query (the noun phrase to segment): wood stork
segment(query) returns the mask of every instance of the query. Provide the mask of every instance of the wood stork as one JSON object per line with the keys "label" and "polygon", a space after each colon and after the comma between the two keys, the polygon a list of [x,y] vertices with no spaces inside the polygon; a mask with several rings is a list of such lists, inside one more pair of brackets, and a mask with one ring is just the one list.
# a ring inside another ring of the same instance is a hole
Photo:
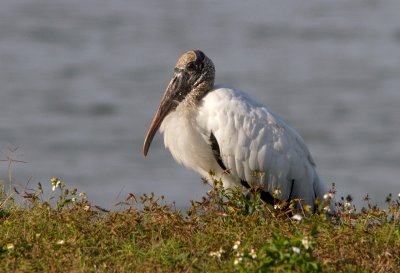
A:
{"label": "wood stork", "polygon": [[214,179],[221,180],[224,188],[231,188],[237,186],[248,188],[252,185],[262,189],[261,198],[270,204],[276,201],[274,193],[278,188],[279,200],[301,199],[307,204],[313,206],[316,198],[322,198],[327,191],[327,187],[317,174],[315,163],[301,136],[277,115],[261,104],[252,99],[241,91],[221,85],[214,85],[215,71],[213,62],[200,50],[193,50],[185,53],[178,59],[172,79],[168,85],[146,135],[144,140],[143,153],[146,157],[153,138],[159,127],[164,136],[165,147],[169,149],[172,155],[177,162],[197,172],[212,184]]}

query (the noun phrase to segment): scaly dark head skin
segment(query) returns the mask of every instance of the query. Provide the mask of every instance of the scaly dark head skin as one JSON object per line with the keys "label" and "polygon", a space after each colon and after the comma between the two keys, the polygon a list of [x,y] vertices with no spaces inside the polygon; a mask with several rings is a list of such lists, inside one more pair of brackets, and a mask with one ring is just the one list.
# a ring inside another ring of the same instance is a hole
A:
{"label": "scaly dark head skin", "polygon": [[165,117],[171,112],[175,110],[180,103],[184,103],[189,107],[193,106],[209,91],[213,88],[215,75],[215,69],[211,60],[200,50],[193,50],[185,53],[179,58],[175,67],[173,76],[166,89],[160,103],[156,113],[148,130],[144,140],[143,151],[144,156],[146,156],[153,138]]}

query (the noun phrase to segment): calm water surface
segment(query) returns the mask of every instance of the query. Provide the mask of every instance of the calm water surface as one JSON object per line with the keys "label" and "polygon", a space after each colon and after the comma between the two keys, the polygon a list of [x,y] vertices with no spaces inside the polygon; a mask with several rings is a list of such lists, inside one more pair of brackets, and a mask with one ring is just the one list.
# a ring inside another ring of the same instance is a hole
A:
{"label": "calm water surface", "polygon": [[[146,160],[141,154],[143,138],[179,55],[190,49],[201,49],[214,61],[217,71],[217,82],[226,83],[244,90],[282,116],[301,133],[317,162],[320,174],[327,181],[336,183],[340,195],[351,194],[359,201],[366,192],[381,205],[387,193],[400,193],[400,15],[400,1],[393,0],[345,1],[256,1],[252,4],[241,1],[169,1],[41,0],[3,0],[0,5],[0,148],[5,159],[8,145],[19,146],[15,158],[28,162],[14,165],[13,174],[16,184],[24,186],[30,178],[32,186],[38,181],[48,184],[51,176],[59,176],[70,186],[84,190],[95,203],[111,208],[117,199],[125,197],[129,191],[136,194],[153,192],[165,195],[168,201],[176,201],[178,207],[187,207],[190,199],[199,199],[208,188],[196,174],[176,164],[163,146],[162,138],[157,134]],[[0,161],[0,178],[7,179],[7,164]]]}

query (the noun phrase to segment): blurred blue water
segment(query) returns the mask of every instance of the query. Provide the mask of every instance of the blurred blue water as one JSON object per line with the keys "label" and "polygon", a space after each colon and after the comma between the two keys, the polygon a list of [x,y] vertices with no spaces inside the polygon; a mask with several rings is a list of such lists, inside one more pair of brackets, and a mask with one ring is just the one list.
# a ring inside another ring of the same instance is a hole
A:
{"label": "blurred blue water", "polygon": [[[176,201],[178,207],[188,206],[191,199],[199,199],[208,188],[197,175],[176,164],[164,147],[160,135],[155,138],[147,158],[142,158],[141,149],[144,135],[179,55],[190,49],[201,49],[215,62],[218,81],[244,90],[282,116],[301,133],[317,162],[320,173],[326,181],[336,183],[340,195],[352,194],[359,200],[368,192],[375,202],[381,203],[389,192],[396,194],[400,191],[398,177],[400,173],[400,16],[400,2],[394,0],[344,1],[259,1],[251,4],[243,1],[164,1],[46,0],[5,0],[0,3],[0,147],[6,157],[7,145],[18,146],[15,158],[29,162],[14,165],[13,173],[16,184],[25,185],[28,181],[49,183],[50,176],[59,176],[69,185],[86,191],[93,202],[110,208],[119,194],[152,192],[165,195],[168,201]],[[0,178],[7,179],[7,164],[0,162]]]}

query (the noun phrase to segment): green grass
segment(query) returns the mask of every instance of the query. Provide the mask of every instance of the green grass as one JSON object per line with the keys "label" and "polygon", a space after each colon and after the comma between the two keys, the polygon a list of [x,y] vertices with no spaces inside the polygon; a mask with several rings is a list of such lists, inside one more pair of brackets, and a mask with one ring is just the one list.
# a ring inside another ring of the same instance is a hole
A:
{"label": "green grass", "polygon": [[[201,202],[193,202],[191,208],[184,212],[173,209],[173,205],[165,204],[163,199],[148,195],[137,197],[130,195],[118,205],[115,211],[104,211],[90,203],[85,195],[76,190],[68,190],[64,184],[53,180],[55,187],[54,196],[45,198],[41,184],[36,190],[0,194],[0,272],[336,272],[400,272],[400,199],[388,200],[388,208],[384,210],[371,206],[361,212],[356,212],[344,202],[340,202],[337,217],[327,217],[321,204],[315,214],[307,214],[307,208],[296,212],[292,210],[281,211],[265,204],[257,196],[249,201],[239,190],[225,191],[217,184]],[[294,213],[303,217],[300,221],[292,219]]]}

